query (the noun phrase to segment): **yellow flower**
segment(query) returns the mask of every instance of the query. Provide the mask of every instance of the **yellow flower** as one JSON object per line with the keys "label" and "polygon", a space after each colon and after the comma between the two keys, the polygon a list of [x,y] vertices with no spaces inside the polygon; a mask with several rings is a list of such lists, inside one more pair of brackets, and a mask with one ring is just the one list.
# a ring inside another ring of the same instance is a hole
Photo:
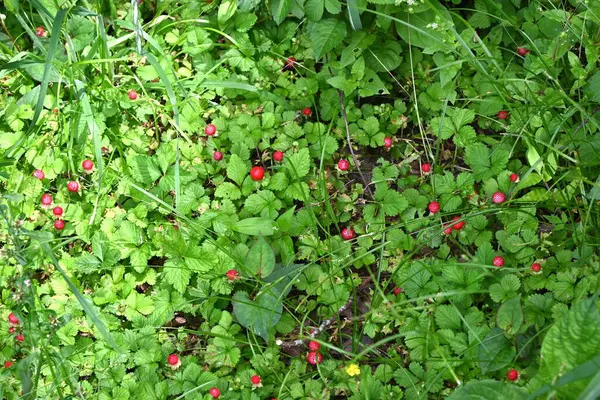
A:
{"label": "yellow flower", "polygon": [[346,373],[350,376],[353,376],[360,375],[360,369],[358,365],[354,364],[349,364],[345,369]]}

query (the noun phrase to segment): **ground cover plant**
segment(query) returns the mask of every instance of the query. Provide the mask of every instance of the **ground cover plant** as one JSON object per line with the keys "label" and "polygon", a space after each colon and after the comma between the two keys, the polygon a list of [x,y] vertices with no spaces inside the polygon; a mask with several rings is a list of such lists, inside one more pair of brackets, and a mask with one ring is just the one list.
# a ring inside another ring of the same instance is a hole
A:
{"label": "ground cover plant", "polygon": [[0,399],[443,399],[594,399],[600,396],[599,216],[600,172],[600,1],[449,0],[268,0],[99,1],[7,0],[0,9],[0,299]]}

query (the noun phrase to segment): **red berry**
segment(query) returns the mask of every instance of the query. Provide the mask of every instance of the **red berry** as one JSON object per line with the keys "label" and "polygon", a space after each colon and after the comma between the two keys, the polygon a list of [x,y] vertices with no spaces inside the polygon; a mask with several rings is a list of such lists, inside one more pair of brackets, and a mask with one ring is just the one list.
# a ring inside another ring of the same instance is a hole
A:
{"label": "red berry", "polygon": [[511,182],[518,183],[519,181],[519,176],[515,173],[511,173],[510,177],[509,178]]}
{"label": "red berry", "polygon": [[431,165],[428,163],[423,163],[421,166],[421,171],[426,174],[428,174],[431,170]]}
{"label": "red berry", "polygon": [[517,381],[515,380],[519,379],[519,373],[518,371],[514,369],[510,369],[507,373],[506,375],[508,380],[513,381]]}
{"label": "red berry", "polygon": [[495,192],[492,196],[492,202],[498,204],[503,203],[505,200],[505,195],[503,192],[497,191],[499,192]]}
{"label": "red berry", "polygon": [[103,154],[107,154],[109,152],[109,148],[105,146],[104,145],[101,149]]}
{"label": "red berry", "polygon": [[91,171],[94,167],[94,162],[88,159],[87,159],[82,162],[82,168],[87,171]]}
{"label": "red berry", "polygon": [[214,387],[209,390],[209,392],[210,396],[216,399],[218,399],[219,398],[221,393],[219,389]]}
{"label": "red berry", "polygon": [[393,291],[394,296],[395,295],[400,295],[398,294],[402,293],[402,288],[398,287],[395,287]]}
{"label": "red berry", "polygon": [[533,263],[531,266],[531,270],[536,273],[540,272],[542,268],[541,264],[537,263]]}
{"label": "red berry", "polygon": [[63,213],[63,208],[59,206],[55,206],[53,210],[53,214],[56,216],[61,216]]}
{"label": "red berry", "polygon": [[345,228],[341,230],[341,235],[344,240],[350,240],[354,238],[355,236],[355,231],[351,228]]}
{"label": "red berry", "polygon": [[46,35],[46,33],[44,27],[40,26],[38,26],[35,31],[37,36],[40,37],[45,37]]}
{"label": "red berry", "polygon": [[284,157],[284,153],[281,151],[276,151],[273,153],[273,157],[274,161],[278,162],[282,161]]}
{"label": "red berry", "polygon": [[216,126],[213,124],[208,124],[205,128],[205,134],[209,136],[213,136],[216,134],[217,130]]}
{"label": "red berry", "polygon": [[223,158],[223,153],[219,151],[214,151],[213,155],[213,159],[217,161],[221,161]]}
{"label": "red berry", "polygon": [[67,189],[71,192],[76,192],[78,191],[80,186],[78,182],[76,181],[69,181],[67,184]]}
{"label": "red berry", "polygon": [[344,159],[342,159],[338,161],[338,167],[341,171],[345,171],[348,170],[350,165],[348,161]]}
{"label": "red berry", "polygon": [[501,256],[495,256],[493,260],[493,265],[497,267],[501,267],[504,265],[505,261],[503,257]]}
{"label": "red berry", "polygon": [[24,336],[22,334],[18,334],[16,337],[16,340],[22,342],[24,341]]}
{"label": "red berry", "polygon": [[312,351],[317,351],[319,350],[321,346],[320,343],[319,343],[315,341],[310,341],[308,345],[309,350]]}
{"label": "red berry", "polygon": [[228,279],[228,280],[232,281],[237,279],[239,275],[238,271],[234,269],[230,269],[232,270],[227,271],[226,275]]}
{"label": "red berry", "polygon": [[35,171],[34,169],[33,176],[36,178],[40,180],[43,180],[45,178],[45,174],[42,170],[36,169]]}
{"label": "red berry", "polygon": [[132,89],[128,91],[128,96],[130,100],[136,100],[138,97],[138,93],[134,90]]}
{"label": "red berry", "polygon": [[4,366],[4,368],[9,368],[13,366],[13,362],[9,361],[5,361]]}
{"label": "red berry", "polygon": [[250,176],[252,180],[257,181],[261,181],[264,177],[265,172],[263,168],[259,166],[255,166],[251,169],[250,174]]}
{"label": "red berry", "polygon": [[439,202],[435,201],[431,202],[430,202],[428,206],[428,210],[433,214],[435,214],[440,211],[440,206]]}
{"label": "red berry", "polygon": [[261,379],[260,376],[256,375],[254,375],[251,377],[251,381],[253,385],[259,385],[261,383]]}
{"label": "red berry", "polygon": [[497,118],[501,120],[505,120],[509,117],[509,113],[506,111],[501,111],[497,113]]}
{"label": "red berry", "polygon": [[452,233],[453,229],[453,228],[454,227],[450,226],[444,229],[444,233],[447,235],[450,235]]}
{"label": "red berry", "polygon": [[308,353],[308,355],[307,360],[309,364],[314,365],[319,364],[322,362],[323,358],[322,354],[315,351],[312,351]]}
{"label": "red berry", "polygon": [[307,117],[311,115],[311,109],[307,107],[302,110],[302,114]]}
{"label": "red berry", "polygon": [[296,63],[296,60],[294,56],[290,57],[286,60],[286,63],[284,67],[284,70],[289,70],[293,69]]}
{"label": "red berry", "polygon": [[523,57],[530,53],[530,52],[531,51],[526,48],[522,47],[518,47],[517,50],[518,54]]}
{"label": "red berry", "polygon": [[17,316],[12,313],[10,313],[8,317],[8,319],[9,323],[13,325],[17,325],[19,324],[19,320]]}
{"label": "red berry", "polygon": [[179,358],[177,354],[171,354],[168,356],[168,360],[167,360],[169,365],[174,366],[178,364],[179,362]]}
{"label": "red berry", "polygon": [[58,220],[55,220],[54,225],[55,229],[60,230],[64,229],[65,225],[65,221],[60,219],[56,219]]}
{"label": "red berry", "polygon": [[14,334],[15,330],[15,327],[11,326],[10,328],[9,326],[9,334]]}
{"label": "red berry", "polygon": [[386,148],[391,148],[393,143],[393,141],[391,137],[385,137],[383,142],[383,146]]}
{"label": "red berry", "polygon": [[[466,222],[463,220],[464,221],[457,222],[452,225],[452,229],[457,230],[461,230],[464,226]],[[458,216],[454,216],[456,217],[453,217],[452,221],[457,221],[461,219],[462,218]]]}
{"label": "red berry", "polygon": [[42,195],[41,200],[42,205],[47,206],[48,206],[53,203],[52,202],[53,200],[51,195],[46,193]]}

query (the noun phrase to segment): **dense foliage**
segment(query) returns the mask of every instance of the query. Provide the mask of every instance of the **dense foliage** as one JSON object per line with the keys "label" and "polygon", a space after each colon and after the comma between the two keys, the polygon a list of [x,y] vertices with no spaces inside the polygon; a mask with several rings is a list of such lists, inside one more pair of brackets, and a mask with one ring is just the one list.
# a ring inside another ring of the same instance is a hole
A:
{"label": "dense foliage", "polygon": [[124,2],[98,1],[5,0],[0,31],[0,256],[0,398],[163,399],[455,399],[598,398],[600,391],[599,212],[600,188],[600,1],[438,0],[201,0]]}

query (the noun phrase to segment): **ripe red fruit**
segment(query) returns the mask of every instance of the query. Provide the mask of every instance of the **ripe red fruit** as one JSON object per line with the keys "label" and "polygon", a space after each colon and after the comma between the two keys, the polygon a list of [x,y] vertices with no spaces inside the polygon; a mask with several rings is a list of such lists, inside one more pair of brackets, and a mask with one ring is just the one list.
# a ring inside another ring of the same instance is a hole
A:
{"label": "ripe red fruit", "polygon": [[264,177],[265,172],[263,168],[259,166],[255,166],[251,169],[250,174],[250,176],[252,180],[257,181],[261,181]]}
{"label": "ripe red fruit", "polygon": [[385,137],[384,139],[383,146],[386,148],[391,148],[393,143],[393,141],[391,137]]}
{"label": "ripe red fruit", "polygon": [[354,238],[355,236],[355,231],[351,228],[345,228],[341,230],[341,235],[344,240],[350,240]]}
{"label": "ripe red fruit", "polygon": [[492,202],[498,204],[503,203],[505,200],[505,195],[503,192],[497,191],[499,192],[495,192],[492,196]]}
{"label": "ripe red fruit", "polygon": [[76,181],[69,181],[67,184],[67,189],[71,192],[76,192],[78,191],[80,186],[78,182]]}
{"label": "ripe red fruit", "polygon": [[5,361],[4,366],[4,368],[9,368],[13,366],[13,362],[9,361]]}
{"label": "ripe red fruit", "polygon": [[216,126],[213,124],[208,124],[205,128],[205,134],[209,136],[213,136],[216,134],[217,130]]}
{"label": "ripe red fruit", "polygon": [[398,287],[395,287],[393,291],[394,296],[395,295],[399,295],[402,291],[402,288]]}
{"label": "ripe red fruit", "polygon": [[281,151],[276,151],[273,153],[273,157],[274,161],[278,162],[282,161],[284,157],[284,153]]}
{"label": "ripe red fruit", "polygon": [[228,279],[228,280],[232,281],[237,279],[239,275],[238,271],[234,269],[230,269],[232,270],[227,271],[226,275]]}
{"label": "ripe red fruit", "polygon": [[15,330],[15,327],[11,326],[10,328],[9,326],[9,334],[14,334]]}
{"label": "ripe red fruit", "polygon": [[214,398],[214,399],[218,399],[219,398],[221,393],[219,389],[214,387],[209,390],[209,392],[210,396]]}
{"label": "ripe red fruit", "polygon": [[47,206],[48,206],[53,203],[52,202],[53,200],[51,195],[46,193],[42,195],[41,200],[42,205]]}
{"label": "ripe red fruit", "polygon": [[256,375],[254,375],[251,377],[251,381],[253,385],[259,385],[261,383],[261,379],[260,376]]}
{"label": "ripe red fruit", "polygon": [[497,113],[497,118],[501,120],[505,120],[509,117],[509,113],[506,111],[501,111]]}
{"label": "ripe red fruit", "polygon": [[23,342],[24,340],[24,336],[22,334],[18,334],[16,337],[16,340],[20,342]]}
{"label": "ripe red fruit", "polygon": [[214,151],[213,155],[213,159],[217,161],[221,161],[223,158],[223,153],[219,151]]}
{"label": "ripe red fruit", "polygon": [[501,267],[504,265],[505,261],[503,257],[501,256],[495,256],[493,260],[493,265],[497,267]]}
{"label": "ripe red fruit", "polygon": [[321,346],[320,343],[319,343],[315,341],[310,341],[308,345],[309,350],[312,351],[317,351],[319,350]]}
{"label": "ripe red fruit", "polygon": [[53,210],[53,214],[56,216],[61,216],[63,213],[63,208],[59,206],[55,206]]}
{"label": "ripe red fruit", "polygon": [[510,369],[507,373],[506,375],[508,380],[512,381],[516,381],[519,377],[519,372],[515,369]]}
{"label": "ripe red fruit", "polygon": [[450,226],[444,229],[444,233],[447,235],[450,235],[452,233],[453,229],[454,228]]}
{"label": "ripe red fruit", "polygon": [[439,202],[435,201],[429,202],[428,209],[432,214],[436,214],[440,210],[440,206]]}
{"label": "ripe red fruit", "polygon": [[65,221],[60,219],[58,219],[54,221],[54,225],[55,229],[60,230],[64,229],[65,225]]}
{"label": "ripe red fruit", "polygon": [[178,364],[179,362],[179,358],[177,354],[171,354],[168,356],[168,360],[167,360],[169,365],[174,366]]}
{"label": "ripe red fruit", "polygon": [[428,163],[423,163],[421,166],[421,171],[426,174],[430,173],[431,169],[431,165]]}
{"label": "ripe red fruit", "polygon": [[17,325],[19,324],[19,320],[17,316],[12,313],[10,313],[8,317],[8,319],[9,323],[13,325]]}
{"label": "ripe red fruit", "polygon": [[323,358],[322,354],[315,351],[312,351],[308,353],[308,355],[307,360],[309,364],[314,365],[319,364],[322,362]]}
{"label": "ripe red fruit", "polygon": [[[456,230],[460,230],[464,227],[466,222],[463,220],[464,221],[457,222],[452,225],[452,229]],[[454,216],[456,217],[453,217],[452,221],[457,221],[461,219],[462,218],[458,216]]]}
{"label": "ripe red fruit", "polygon": [[348,170],[350,165],[348,161],[344,159],[340,159],[342,160],[339,160],[337,165],[340,170],[343,171],[344,171]]}
{"label": "ripe red fruit", "polygon": [[302,110],[302,114],[307,117],[311,115],[311,109],[307,107]]}
{"label": "ripe red fruit", "polygon": [[530,53],[530,52],[531,51],[526,48],[522,47],[518,47],[517,50],[518,54],[523,57]]}
{"label": "ripe red fruit", "polygon": [[518,183],[519,181],[519,176],[515,173],[511,173],[510,177],[509,178],[511,182]]}
{"label": "ripe red fruit", "polygon": [[536,273],[540,272],[542,268],[541,264],[537,263],[533,263],[531,266],[531,270]]}
{"label": "ripe red fruit", "polygon": [[293,69],[296,63],[296,60],[294,56],[287,58],[285,66],[283,68],[284,71]]}
{"label": "ripe red fruit", "polygon": [[45,178],[45,174],[42,170],[36,169],[35,171],[34,169],[33,176],[36,178],[40,180],[43,180]]}
{"label": "ripe red fruit", "polygon": [[130,100],[136,100],[138,97],[138,93],[134,90],[132,89],[128,91],[128,96]]}
{"label": "ripe red fruit", "polygon": [[82,162],[82,168],[87,171],[91,171],[94,167],[94,162],[88,159],[87,159]]}
{"label": "ripe red fruit", "polygon": [[35,31],[36,32],[36,36],[40,37],[44,37],[46,36],[46,32],[43,26],[38,26]]}

